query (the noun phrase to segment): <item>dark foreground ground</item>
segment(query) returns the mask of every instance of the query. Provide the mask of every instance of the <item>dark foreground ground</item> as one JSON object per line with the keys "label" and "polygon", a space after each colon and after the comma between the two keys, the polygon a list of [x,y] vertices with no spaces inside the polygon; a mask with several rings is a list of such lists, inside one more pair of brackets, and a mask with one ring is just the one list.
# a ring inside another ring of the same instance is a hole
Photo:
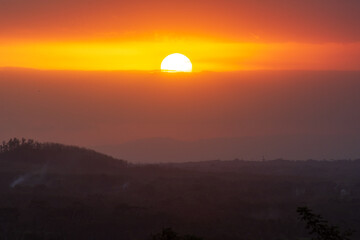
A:
{"label": "dark foreground ground", "polygon": [[42,144],[25,142],[3,145],[0,155],[0,239],[124,239],[145,239],[167,227],[172,227],[176,232],[193,234],[210,240],[253,239],[294,239],[307,236],[303,223],[298,220],[296,209],[300,206],[308,206],[334,224],[344,229],[351,228],[358,232],[354,234],[352,239],[360,239],[360,160],[322,161],[294,161],[276,160],[260,162],[239,161],[215,161],[174,164],[150,165],[133,165],[89,150],[55,144]]}

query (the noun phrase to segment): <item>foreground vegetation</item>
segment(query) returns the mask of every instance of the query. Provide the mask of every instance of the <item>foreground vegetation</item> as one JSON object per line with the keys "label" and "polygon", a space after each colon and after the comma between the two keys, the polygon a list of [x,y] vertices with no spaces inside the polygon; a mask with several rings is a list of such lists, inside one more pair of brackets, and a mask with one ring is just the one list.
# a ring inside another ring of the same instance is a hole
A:
{"label": "foreground vegetation", "polygon": [[[149,239],[166,239],[171,236],[180,239],[198,239],[197,235],[206,240],[295,239],[301,237],[311,237],[315,240],[346,240],[350,236],[325,222],[315,214],[305,209],[301,209],[296,213],[297,207],[307,205],[333,224],[343,229],[350,228],[356,230],[351,239],[358,239],[360,212],[360,161],[290,161],[280,160],[260,162],[235,161],[213,161],[198,163],[166,164],[160,165],[132,165],[120,160],[86,149],[49,143],[44,144],[26,140],[3,143],[0,154],[0,239],[110,239]],[[178,232],[193,235],[173,234],[171,229],[167,229],[157,234],[162,228],[170,226]],[[338,238],[329,238],[326,232],[337,235]],[[298,221],[300,213],[306,225]],[[308,225],[311,234],[303,227]]]}

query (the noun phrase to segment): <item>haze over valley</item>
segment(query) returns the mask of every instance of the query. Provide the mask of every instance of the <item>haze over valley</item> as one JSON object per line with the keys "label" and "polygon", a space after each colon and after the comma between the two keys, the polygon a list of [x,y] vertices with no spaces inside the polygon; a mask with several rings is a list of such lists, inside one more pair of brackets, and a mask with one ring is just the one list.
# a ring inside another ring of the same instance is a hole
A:
{"label": "haze over valley", "polygon": [[353,159],[359,157],[359,129],[360,114],[356,107],[360,104],[358,89],[360,89],[359,72],[325,71],[266,71],[223,73],[212,73],[208,72],[165,76],[159,73],[135,72],[96,72],[42,71],[19,69],[2,69],[0,73],[0,102],[1,108],[0,129],[4,140],[14,137],[25,137],[39,140],[90,147],[113,156],[135,162],[154,162],[195,161],[219,159],[228,160],[237,159],[254,160],[283,158],[296,160],[317,159]]}

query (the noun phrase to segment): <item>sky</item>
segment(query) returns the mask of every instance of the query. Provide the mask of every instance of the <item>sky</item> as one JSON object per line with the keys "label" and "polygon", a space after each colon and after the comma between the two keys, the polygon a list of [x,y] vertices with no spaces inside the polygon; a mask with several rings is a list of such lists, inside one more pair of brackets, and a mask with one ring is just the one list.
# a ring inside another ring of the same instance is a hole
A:
{"label": "sky", "polygon": [[168,138],[190,141],[201,139],[242,137],[246,136],[303,135],[360,135],[360,113],[358,109],[360,98],[358,92],[360,88],[360,72],[318,71],[251,71],[219,73],[207,72],[187,74],[171,74],[138,72],[46,71],[24,70],[13,69],[0,71],[0,133],[3,140],[13,137],[33,138],[42,141],[58,142],[86,146],[117,144],[135,140],[157,137]]}
{"label": "sky", "polygon": [[193,64],[193,71],[199,71],[278,70],[360,70],[360,31],[358,25],[360,21],[360,2],[356,0],[261,0],[247,1],[243,0],[207,1],[203,0],[193,1],[150,1],[142,0],[124,1],[106,0],[102,1],[90,0],[0,0],[0,67],[13,67],[61,70],[137,70],[154,71],[158,70],[162,59],[171,53],[180,52],[189,57]]}
{"label": "sky", "polygon": [[[312,157],[353,157],[359,155],[358,146],[360,130],[359,97],[360,81],[360,0],[185,0],[180,1],[140,0],[0,0],[0,140],[19,137],[91,147],[116,145],[151,138],[171,139],[186,141],[241,138],[228,153],[236,150],[249,136],[258,138],[252,147],[262,145],[272,151],[271,144],[278,144],[274,149],[287,149],[290,157]],[[191,60],[193,72],[172,74],[159,72],[162,59],[173,53],[182,53]],[[315,144],[331,139],[331,145],[323,144],[322,148],[299,149],[292,151],[286,142],[294,142],[293,146],[300,145],[293,139],[302,139],[304,145],[310,139]],[[202,142],[199,147],[205,149],[214,147],[203,147]],[[282,157],[274,152],[273,157]],[[253,148],[254,152],[259,153],[258,148]],[[222,144],[227,150],[227,142]]]}

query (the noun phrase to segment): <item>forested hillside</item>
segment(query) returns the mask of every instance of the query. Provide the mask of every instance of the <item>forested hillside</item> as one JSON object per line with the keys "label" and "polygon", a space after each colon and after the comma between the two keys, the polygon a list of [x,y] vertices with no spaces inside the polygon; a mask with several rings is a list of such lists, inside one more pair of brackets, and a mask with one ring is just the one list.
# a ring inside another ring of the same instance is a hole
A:
{"label": "forested hillside", "polygon": [[[50,143],[38,143],[34,141],[13,139],[1,145],[0,163],[0,239],[142,239],[146,239],[166,228],[170,227],[181,233],[189,233],[209,240],[256,239],[294,239],[308,236],[303,223],[300,222],[296,211],[299,206],[308,206],[334,224],[346,229],[351,228],[360,232],[360,161],[294,161],[278,160],[259,162],[235,161],[216,161],[153,165],[134,165],[87,149]],[[355,233],[352,239],[359,239],[359,235]]]}

